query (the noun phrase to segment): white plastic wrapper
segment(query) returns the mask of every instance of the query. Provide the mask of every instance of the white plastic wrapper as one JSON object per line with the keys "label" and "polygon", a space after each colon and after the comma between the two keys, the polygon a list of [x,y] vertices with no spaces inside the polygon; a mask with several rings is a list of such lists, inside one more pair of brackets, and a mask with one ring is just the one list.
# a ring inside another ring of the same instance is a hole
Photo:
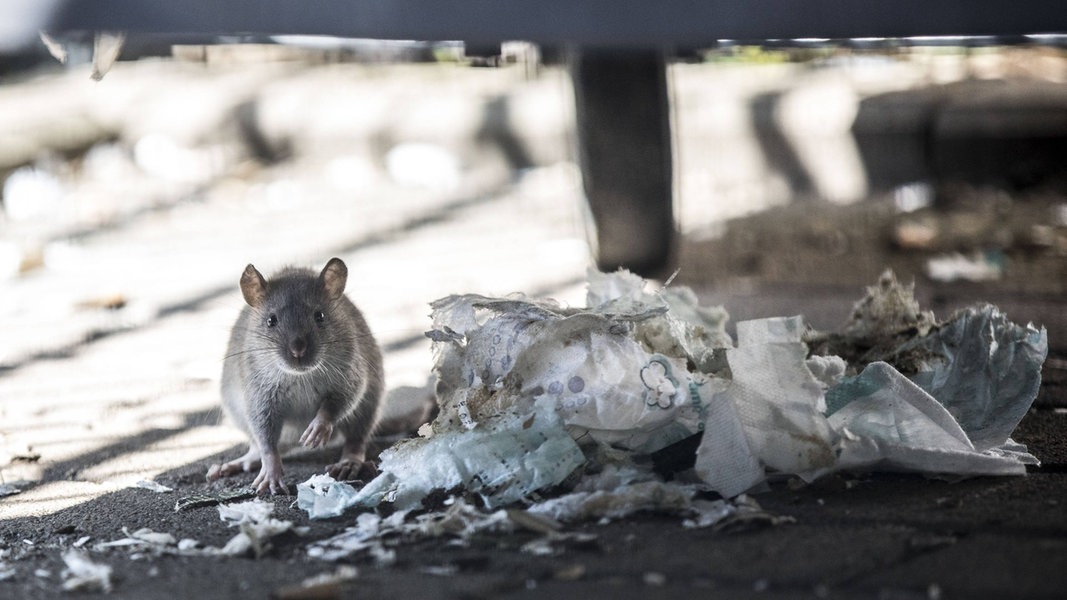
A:
{"label": "white plastic wrapper", "polygon": [[371,506],[390,501],[399,511],[414,508],[432,491],[449,491],[461,487],[469,492],[480,494],[488,507],[502,506],[521,499],[542,488],[558,484],[585,461],[578,446],[562,427],[553,410],[536,405],[530,413],[508,413],[467,430],[437,432],[433,436],[402,442],[382,453],[379,476],[367,484],[353,500],[354,505]]}
{"label": "white plastic wrapper", "polygon": [[[1025,464],[1037,461],[1028,454],[1016,452],[1012,444],[1002,450],[994,449],[979,450],[946,408],[925,391],[883,361],[870,364],[851,385],[860,391],[852,401],[827,419],[840,438],[837,447],[838,458],[831,469],[868,468],[879,466],[907,470],[964,475],[1008,475],[1025,473]],[[1003,446],[1009,441],[1005,438],[996,448]],[[821,474],[816,470],[811,476]]]}
{"label": "white plastic wrapper", "polygon": [[340,516],[346,509],[355,504],[357,492],[351,485],[337,481],[327,474],[321,474],[310,477],[307,481],[297,484],[297,507],[308,512],[309,518],[314,519],[330,518]]}
{"label": "white plastic wrapper", "polygon": [[977,450],[986,450],[1004,444],[1028,410],[1039,390],[1041,367],[1047,355],[1047,332],[1043,329],[1012,324],[995,306],[985,305],[962,311],[954,319],[929,336],[911,342],[908,346],[926,348],[934,356],[924,370],[911,378],[936,399],[960,424]]}
{"label": "white plastic wrapper", "polygon": [[[976,307],[938,325],[931,313],[920,310],[910,290],[887,272],[856,306],[854,319],[838,335],[810,332],[801,317],[777,317],[737,323],[737,345],[725,334],[726,311],[699,306],[693,293],[684,288],[648,292],[642,279],[625,272],[608,275],[591,272],[587,307],[571,310],[547,301],[467,295],[446,297],[433,303],[433,329],[439,415],[418,439],[401,442],[381,455],[381,475],[344,503],[368,507],[391,501],[399,511],[417,507],[430,492],[458,490],[479,494],[488,507],[503,506],[566,480],[582,465],[598,471],[602,457],[647,455],[699,434],[694,471],[704,487],[731,498],[762,484],[769,473],[791,474],[810,480],[837,470],[891,468],[934,474],[1017,474],[1037,460],[1008,438],[1036,396],[1048,343],[1044,330],[1014,325],[992,306]],[[597,499],[647,501],[625,488],[648,480],[620,482],[617,490],[602,490]],[[809,341],[818,337],[849,356],[809,355]],[[905,356],[909,377],[877,357]]]}
{"label": "white plastic wrapper", "polygon": [[[919,362],[919,371],[908,378],[886,362],[872,361],[860,374],[831,383],[840,371],[816,356],[803,361],[797,319],[778,318],[738,324],[738,348],[727,351],[733,380],[725,395],[731,400],[708,421],[696,466],[697,472],[712,488],[728,497],[764,480],[766,468],[811,480],[833,471],[887,469],[942,475],[1019,475],[1038,460],[1009,437],[1038,394],[1041,366],[1047,354],[1046,330],[1012,324],[994,306],[984,305],[962,311],[948,321],[885,350],[886,356],[909,355],[909,363]],[[913,326],[933,319],[917,312],[908,289],[906,301],[900,301],[902,288],[893,280],[889,288],[876,289],[857,308],[898,304],[903,312],[898,322]],[[882,341],[894,339],[884,329],[891,316],[880,310],[871,334]]]}

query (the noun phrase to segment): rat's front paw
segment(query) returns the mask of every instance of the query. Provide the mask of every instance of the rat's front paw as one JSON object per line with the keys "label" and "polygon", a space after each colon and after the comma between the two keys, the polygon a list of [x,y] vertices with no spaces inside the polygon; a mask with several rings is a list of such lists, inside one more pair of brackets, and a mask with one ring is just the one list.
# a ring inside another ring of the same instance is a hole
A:
{"label": "rat's front paw", "polygon": [[377,465],[374,461],[352,460],[342,458],[339,462],[332,464],[327,467],[327,472],[330,476],[339,481],[346,481],[355,480],[367,482],[375,478],[379,473]]}
{"label": "rat's front paw", "polygon": [[342,459],[336,463],[327,466],[327,473],[336,480],[341,481],[351,480],[359,471],[362,461],[356,460]]}
{"label": "rat's front paw", "polygon": [[209,468],[206,474],[206,481],[211,482],[216,481],[225,475],[223,471],[223,465],[219,464],[212,464]]}
{"label": "rat's front paw", "polygon": [[282,478],[283,472],[280,462],[268,465],[268,461],[264,461],[260,471],[252,484],[258,494],[262,494],[268,492],[275,495],[283,492],[289,496],[289,491]]}
{"label": "rat's front paw", "polygon": [[332,421],[327,417],[321,413],[315,416],[299,439],[299,443],[306,447],[321,447],[326,445],[333,436],[334,426]]}

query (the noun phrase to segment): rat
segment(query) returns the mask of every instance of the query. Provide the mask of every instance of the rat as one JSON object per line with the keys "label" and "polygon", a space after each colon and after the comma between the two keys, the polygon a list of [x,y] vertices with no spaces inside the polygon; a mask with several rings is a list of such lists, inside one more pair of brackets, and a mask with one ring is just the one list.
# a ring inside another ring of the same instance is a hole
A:
{"label": "rat", "polygon": [[250,437],[248,453],[227,463],[211,465],[206,477],[210,481],[260,467],[252,486],[260,493],[287,493],[279,448],[284,433],[294,433],[304,426],[298,442],[305,447],[324,447],[337,429],[345,438],[339,461],[327,467],[329,474],[340,481],[355,476],[364,465],[367,443],[377,422],[384,381],[381,351],[360,311],[344,294],[348,271],[343,261],[332,257],[319,274],[309,269],[285,268],[268,280],[250,263],[240,278],[240,288],[246,304],[232,329],[222,371],[221,391],[223,406],[229,417]]}

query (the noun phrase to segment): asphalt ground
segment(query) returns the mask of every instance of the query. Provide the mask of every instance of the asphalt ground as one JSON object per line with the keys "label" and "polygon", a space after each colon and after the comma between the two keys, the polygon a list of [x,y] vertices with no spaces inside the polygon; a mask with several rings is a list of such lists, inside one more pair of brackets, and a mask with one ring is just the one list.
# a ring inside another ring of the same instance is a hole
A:
{"label": "asphalt ground", "polygon": [[[249,260],[266,272],[288,263],[316,266],[336,254],[351,268],[349,294],[362,308],[384,347],[390,387],[423,385],[429,375],[428,302],[450,293],[528,294],[580,305],[589,254],[575,169],[565,161],[452,182],[446,155],[439,179],[405,183],[356,157],[298,156],[271,164],[245,160],[224,161],[197,176],[157,183],[120,143],[58,177],[77,203],[7,228],[7,238],[27,250],[3,286],[3,366],[0,377],[0,475],[22,492],[0,499],[0,597],[49,598],[65,595],[62,554],[73,546],[120,540],[142,527],[221,547],[234,533],[211,507],[175,512],[176,498],[248,482],[238,478],[213,488],[202,479],[208,465],[244,451],[240,433],[218,421],[218,377],[228,329],[242,304],[235,282]],[[931,251],[877,243],[822,243],[804,223],[839,223],[835,208],[817,203],[769,210],[730,225],[740,238],[689,231],[680,242],[678,283],[692,286],[707,303],[721,303],[737,319],[804,313],[817,328],[835,328],[885,265],[916,281],[918,299],[942,316],[975,301],[993,300],[1014,320],[1047,325],[1051,349],[1040,394],[1014,436],[1043,462],[1024,477],[945,480],[891,473],[843,474],[808,485],[778,480],[754,499],[777,520],[758,519],[715,530],[685,528],[677,515],[641,514],[606,524],[575,524],[547,555],[522,550],[539,533],[479,534],[461,544],[451,537],[396,542],[396,560],[385,567],[362,555],[343,562],[359,572],[320,586],[302,585],[311,576],[338,573],[339,565],[308,557],[308,545],[350,526],[353,516],[311,522],[289,497],[273,497],[274,516],[308,528],[302,535],[284,533],[261,558],[160,555],[122,546],[90,551],[91,560],[111,567],[113,598],[231,597],[565,598],[1060,598],[1067,585],[1067,388],[1063,295],[1047,286],[1021,285],[1027,261],[1063,266],[1055,247],[1014,253],[998,281],[942,284],[925,276],[921,266]],[[871,198],[869,223],[880,233],[865,236],[848,227],[830,238],[887,240],[898,219],[881,209],[884,198]],[[319,451],[287,461],[287,476],[294,484],[317,472],[333,456]],[[174,492],[158,493],[131,486],[143,478],[171,486]],[[759,238],[782,222],[792,231]]]}

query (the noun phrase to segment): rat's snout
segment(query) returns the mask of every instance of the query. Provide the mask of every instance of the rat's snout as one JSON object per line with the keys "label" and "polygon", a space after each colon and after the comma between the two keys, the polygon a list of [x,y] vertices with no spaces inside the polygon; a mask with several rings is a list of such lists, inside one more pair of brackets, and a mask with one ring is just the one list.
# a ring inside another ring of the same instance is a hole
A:
{"label": "rat's snout", "polygon": [[307,353],[308,347],[307,340],[303,337],[297,337],[289,342],[288,347],[289,352],[292,357],[293,358],[298,360],[304,358]]}

